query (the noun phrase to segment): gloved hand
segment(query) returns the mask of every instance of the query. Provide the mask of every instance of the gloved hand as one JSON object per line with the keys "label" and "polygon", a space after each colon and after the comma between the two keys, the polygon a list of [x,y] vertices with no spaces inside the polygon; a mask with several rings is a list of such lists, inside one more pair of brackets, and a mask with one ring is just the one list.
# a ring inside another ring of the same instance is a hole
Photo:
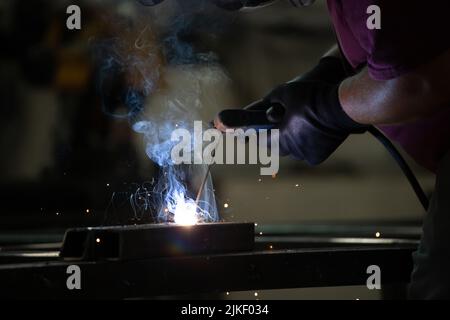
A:
{"label": "gloved hand", "polygon": [[339,84],[332,84],[322,81],[295,81],[279,86],[263,99],[266,105],[280,104],[285,107],[286,112],[282,121],[277,127],[280,131],[280,155],[290,155],[299,160],[304,160],[311,165],[318,165],[327,159],[345,140],[351,133],[364,133],[368,127],[357,123],[350,118],[342,108],[338,95]]}
{"label": "gloved hand", "polygon": [[342,82],[349,74],[345,67],[346,61],[344,61],[340,58],[332,56],[324,56],[314,68],[291,81],[291,82],[308,81],[318,81],[325,82],[331,84],[336,84]]}
{"label": "gloved hand", "polygon": [[[348,75],[345,65],[346,62],[337,57],[331,56],[327,56],[322,58],[316,66],[310,70],[289,82],[303,82],[318,81],[330,84],[337,84],[343,81]],[[252,111],[257,111],[266,110],[272,106],[268,106],[263,100],[252,104],[245,108],[245,110]]]}
{"label": "gloved hand", "polygon": [[[280,154],[285,155],[290,155],[299,160],[304,160],[311,165],[319,164],[327,159],[351,133],[362,133],[366,131],[367,127],[354,122],[343,110],[338,97],[339,84],[346,78],[347,74],[342,61],[335,57],[324,57],[315,68],[290,82],[278,87],[262,100],[246,109],[245,116],[251,118],[252,111],[261,117],[261,112],[265,112],[274,106],[283,106],[285,112],[281,122],[273,127],[280,129]],[[222,120],[220,113],[215,121],[216,127],[223,130],[230,126]],[[223,114],[229,117],[230,113],[224,112]],[[242,126],[242,121],[234,121],[238,123]]]}

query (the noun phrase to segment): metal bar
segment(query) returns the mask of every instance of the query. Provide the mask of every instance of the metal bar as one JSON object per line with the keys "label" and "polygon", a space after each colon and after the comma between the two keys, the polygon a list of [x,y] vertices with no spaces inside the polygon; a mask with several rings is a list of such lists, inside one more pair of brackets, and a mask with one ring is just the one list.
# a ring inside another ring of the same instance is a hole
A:
{"label": "metal bar", "polygon": [[368,265],[378,265],[382,271],[381,279],[383,284],[408,282],[412,266],[411,254],[416,246],[397,248],[391,245],[374,248],[352,248],[301,250],[287,250],[176,257],[121,261],[83,262],[78,263],[82,272],[82,290],[68,290],[66,286],[67,275],[66,271],[71,262],[55,262],[7,265],[0,266],[0,297],[42,298],[126,298],[203,293],[218,293],[228,291],[353,285],[365,285],[368,276],[366,272]]}
{"label": "metal bar", "polygon": [[89,228],[75,229],[69,230],[66,234],[61,252],[61,258],[68,260],[87,260],[91,261],[104,260],[118,260],[141,259],[156,257],[187,255],[222,253],[249,251],[254,249],[254,223],[207,223],[190,226],[185,226],[170,224],[153,224],[145,225]]}

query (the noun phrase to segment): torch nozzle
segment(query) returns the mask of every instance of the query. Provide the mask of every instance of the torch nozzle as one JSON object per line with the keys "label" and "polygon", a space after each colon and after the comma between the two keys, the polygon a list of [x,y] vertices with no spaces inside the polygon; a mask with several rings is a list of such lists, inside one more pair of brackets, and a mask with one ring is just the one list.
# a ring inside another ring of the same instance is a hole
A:
{"label": "torch nozzle", "polygon": [[210,173],[211,165],[208,165],[207,168],[205,175],[203,178],[203,179],[199,188],[199,190],[197,194],[195,203],[198,208],[199,202],[201,197],[205,186],[208,179],[208,177]]}

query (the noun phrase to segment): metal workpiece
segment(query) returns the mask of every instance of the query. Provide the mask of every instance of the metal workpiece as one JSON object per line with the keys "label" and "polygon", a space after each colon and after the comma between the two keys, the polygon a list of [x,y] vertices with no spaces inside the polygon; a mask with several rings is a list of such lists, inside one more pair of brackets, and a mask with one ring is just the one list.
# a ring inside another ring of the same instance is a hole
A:
{"label": "metal workpiece", "polygon": [[254,223],[207,223],[188,226],[169,224],[149,224],[145,225],[85,228],[68,230],[65,235],[60,255],[62,260],[82,261],[119,260],[142,259],[156,257],[191,255],[249,251],[253,250],[255,229]]}

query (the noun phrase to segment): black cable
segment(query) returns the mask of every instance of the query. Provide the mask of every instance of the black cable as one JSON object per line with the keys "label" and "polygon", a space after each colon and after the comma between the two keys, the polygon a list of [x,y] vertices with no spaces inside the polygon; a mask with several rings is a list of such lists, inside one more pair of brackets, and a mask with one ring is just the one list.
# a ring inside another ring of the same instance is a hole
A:
{"label": "black cable", "polygon": [[368,131],[381,143],[382,143],[387,150],[392,156],[395,160],[405,175],[424,209],[427,211],[429,206],[429,200],[419,182],[410,167],[406,161],[391,141],[379,130],[373,126],[371,126]]}

